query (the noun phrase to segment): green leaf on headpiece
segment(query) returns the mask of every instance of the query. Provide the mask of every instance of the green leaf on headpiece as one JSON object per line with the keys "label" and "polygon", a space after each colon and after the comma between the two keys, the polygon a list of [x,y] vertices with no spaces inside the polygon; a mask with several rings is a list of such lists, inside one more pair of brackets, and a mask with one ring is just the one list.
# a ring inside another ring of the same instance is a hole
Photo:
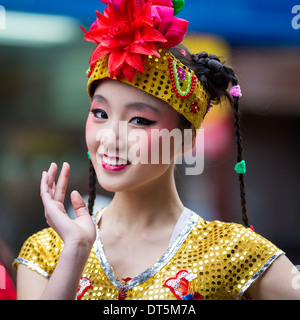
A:
{"label": "green leaf on headpiece", "polygon": [[173,4],[174,12],[174,16],[175,16],[184,8],[185,2],[184,0],[171,0]]}

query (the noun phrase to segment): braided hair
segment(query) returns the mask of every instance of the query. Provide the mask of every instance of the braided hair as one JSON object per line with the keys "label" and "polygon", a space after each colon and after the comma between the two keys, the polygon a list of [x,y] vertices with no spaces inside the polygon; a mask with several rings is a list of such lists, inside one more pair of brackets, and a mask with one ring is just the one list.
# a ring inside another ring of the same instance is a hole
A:
{"label": "braided hair", "polygon": [[96,175],[94,167],[91,160],[90,159],[89,172],[89,191],[88,206],[88,210],[90,215],[92,216],[93,212],[93,209],[96,196]]}
{"label": "braided hair", "polygon": [[[224,98],[228,100],[232,106],[234,118],[235,132],[237,151],[237,162],[241,162],[243,158],[242,153],[243,153],[242,140],[240,130],[239,99],[239,97],[231,96],[228,91],[229,85],[236,86],[238,82],[236,75],[231,67],[223,64],[226,62],[225,58],[222,62],[220,58],[215,55],[204,52],[201,52],[197,54],[191,54],[187,48],[182,45],[178,45],[169,51],[179,60],[188,67],[193,70],[203,86],[209,94],[212,103],[217,104]],[[240,192],[242,219],[245,226],[250,228],[246,208],[246,199],[244,178],[244,174],[239,174]],[[184,48],[185,54],[182,53]]]}

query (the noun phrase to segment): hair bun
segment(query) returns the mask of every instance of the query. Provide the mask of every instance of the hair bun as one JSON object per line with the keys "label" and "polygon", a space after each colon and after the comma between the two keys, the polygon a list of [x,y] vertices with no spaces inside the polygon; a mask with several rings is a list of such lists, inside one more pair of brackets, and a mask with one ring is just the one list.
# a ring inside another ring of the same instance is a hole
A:
{"label": "hair bun", "polygon": [[204,52],[197,53],[199,54],[192,55],[193,62],[195,63],[195,71],[197,76],[210,94],[211,100],[218,103],[221,99],[224,96],[228,97],[227,90],[229,84],[235,80],[234,74],[231,68],[224,65],[225,61],[221,62],[220,58],[215,55]]}

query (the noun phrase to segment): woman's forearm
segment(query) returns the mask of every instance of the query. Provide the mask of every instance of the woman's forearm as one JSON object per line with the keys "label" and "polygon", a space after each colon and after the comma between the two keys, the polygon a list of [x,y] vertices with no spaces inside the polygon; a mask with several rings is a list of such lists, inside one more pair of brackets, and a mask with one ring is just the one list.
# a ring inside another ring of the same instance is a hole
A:
{"label": "woman's forearm", "polygon": [[73,243],[65,246],[60,255],[59,260],[55,269],[43,294],[41,298],[43,300],[74,300],[76,295],[77,290],[80,278],[87,260],[90,253],[91,249],[90,245],[81,243]]}

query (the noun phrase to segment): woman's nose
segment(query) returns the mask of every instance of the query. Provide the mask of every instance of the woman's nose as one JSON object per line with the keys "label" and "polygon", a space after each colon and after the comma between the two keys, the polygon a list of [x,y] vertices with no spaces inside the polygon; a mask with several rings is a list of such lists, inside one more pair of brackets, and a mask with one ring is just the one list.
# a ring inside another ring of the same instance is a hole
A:
{"label": "woman's nose", "polygon": [[99,141],[101,146],[102,146],[107,150],[116,153],[116,149],[119,152],[128,150],[127,149],[127,122],[125,121],[117,121],[106,128],[104,128],[100,129],[97,135],[97,141]]}

